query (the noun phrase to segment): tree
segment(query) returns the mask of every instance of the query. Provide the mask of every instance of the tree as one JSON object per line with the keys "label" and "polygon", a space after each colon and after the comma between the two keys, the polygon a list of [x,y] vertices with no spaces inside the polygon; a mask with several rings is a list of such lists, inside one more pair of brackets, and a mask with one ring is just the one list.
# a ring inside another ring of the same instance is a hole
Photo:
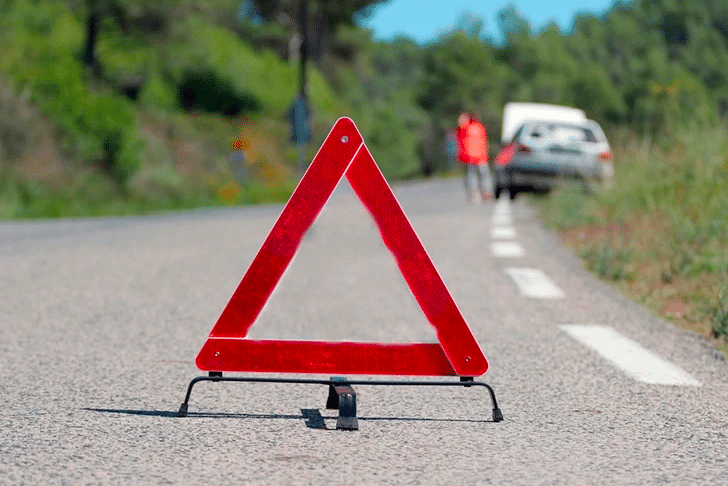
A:
{"label": "tree", "polygon": [[306,10],[309,25],[306,26],[311,35],[307,35],[307,52],[313,55],[315,60],[320,63],[327,42],[327,36],[334,31],[341,25],[352,25],[355,21],[366,18],[373,12],[374,8],[389,0],[252,0],[261,16],[267,21],[285,23],[297,32],[304,32],[300,22],[302,10]]}
{"label": "tree", "polygon": [[[127,32],[134,30],[141,31],[146,34],[157,33],[164,30],[167,26],[168,21],[175,11],[179,13],[187,0],[158,0],[154,2],[148,2],[144,0],[85,0],[86,30],[86,35],[84,51],[84,63],[92,74],[97,77],[102,73],[95,54],[102,23],[105,18],[112,18],[119,26],[122,31]],[[78,10],[80,5],[75,5]]]}
{"label": "tree", "polygon": [[[378,5],[384,3],[389,0],[307,0],[311,14],[318,17],[326,22],[328,27],[332,30],[340,24],[351,24],[359,18],[365,18],[372,13],[373,9]],[[269,21],[280,20],[280,15],[286,15],[292,20],[298,17],[297,13],[302,0],[253,0],[263,18]]]}
{"label": "tree", "polygon": [[528,21],[522,16],[512,4],[498,11],[498,24],[505,42],[510,44],[511,38],[523,35],[530,36],[531,32]]}

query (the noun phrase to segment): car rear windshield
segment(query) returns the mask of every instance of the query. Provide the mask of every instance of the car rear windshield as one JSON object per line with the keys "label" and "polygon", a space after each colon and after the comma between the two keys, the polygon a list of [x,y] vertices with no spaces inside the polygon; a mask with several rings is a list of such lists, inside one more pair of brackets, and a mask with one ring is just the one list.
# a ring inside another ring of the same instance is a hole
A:
{"label": "car rear windshield", "polygon": [[[553,123],[539,123],[532,126],[528,135],[530,138],[545,139],[553,140],[561,143],[578,142],[597,142],[597,139],[593,131],[589,128],[573,125]],[[519,130],[519,136],[522,130]]]}

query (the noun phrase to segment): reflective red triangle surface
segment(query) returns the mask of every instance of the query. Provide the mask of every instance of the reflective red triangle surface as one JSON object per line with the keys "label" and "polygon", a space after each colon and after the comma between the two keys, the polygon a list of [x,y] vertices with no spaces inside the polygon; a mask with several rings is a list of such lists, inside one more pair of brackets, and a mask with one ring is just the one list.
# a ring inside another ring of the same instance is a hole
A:
{"label": "reflective red triangle surface", "polygon": [[[444,375],[479,376],[487,371],[488,363],[448,290],[370,153],[352,120],[342,117],[336,123],[322,145],[215,325],[195,361],[202,371],[396,375],[440,376]],[[250,340],[246,336],[295,254],[304,236],[330,197],[339,181],[344,176],[377,225],[383,241],[392,254],[405,280],[429,322],[436,331],[439,343],[388,343],[273,340]]]}

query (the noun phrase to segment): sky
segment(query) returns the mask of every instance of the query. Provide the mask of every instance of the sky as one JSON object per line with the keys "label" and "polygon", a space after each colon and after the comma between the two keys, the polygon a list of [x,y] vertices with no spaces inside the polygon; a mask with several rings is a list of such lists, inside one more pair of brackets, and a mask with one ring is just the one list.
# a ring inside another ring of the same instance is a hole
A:
{"label": "sky", "polygon": [[575,15],[579,13],[588,13],[600,15],[609,10],[615,0],[390,0],[375,9],[373,14],[360,25],[373,31],[375,40],[391,40],[399,35],[404,35],[420,43],[426,43],[433,40],[441,33],[452,30],[458,23],[458,19],[465,13],[474,14],[485,21],[485,34],[496,40],[501,39],[496,14],[510,4],[528,21],[533,31],[537,32],[552,22],[556,23],[563,32],[570,30]]}

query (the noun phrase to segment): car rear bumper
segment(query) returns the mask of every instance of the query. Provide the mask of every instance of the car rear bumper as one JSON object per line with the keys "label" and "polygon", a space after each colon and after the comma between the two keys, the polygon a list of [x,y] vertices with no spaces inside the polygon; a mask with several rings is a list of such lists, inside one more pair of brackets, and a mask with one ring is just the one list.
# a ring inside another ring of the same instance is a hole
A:
{"label": "car rear bumper", "polygon": [[603,177],[601,167],[597,166],[593,168],[585,169],[579,169],[559,167],[551,165],[528,163],[522,163],[517,161],[513,161],[507,165],[494,167],[497,184],[502,187],[521,186],[546,187],[550,187],[564,179],[584,179],[601,181]]}

